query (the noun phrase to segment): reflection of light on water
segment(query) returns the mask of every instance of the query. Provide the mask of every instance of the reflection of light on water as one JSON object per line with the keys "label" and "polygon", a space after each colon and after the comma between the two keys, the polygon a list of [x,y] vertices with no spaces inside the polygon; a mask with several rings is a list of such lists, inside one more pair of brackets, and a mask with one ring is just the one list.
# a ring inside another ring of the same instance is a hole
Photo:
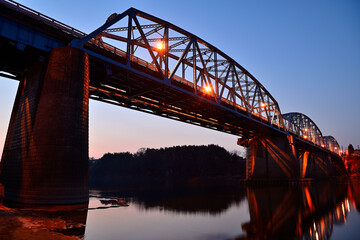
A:
{"label": "reflection of light on water", "polygon": [[346,203],[347,211],[350,212],[350,204],[348,199],[346,197]]}
{"label": "reflection of light on water", "polygon": [[348,212],[349,214],[350,210],[350,204],[348,198],[346,198],[343,202],[339,203],[331,213],[331,211],[327,214],[325,214],[322,218],[317,220],[313,220],[313,222],[311,226],[308,230],[308,235],[310,239],[327,239],[331,236],[332,228],[333,224],[345,224],[346,222],[346,217]]}
{"label": "reflection of light on water", "polygon": [[344,204],[343,202],[341,205],[342,209],[343,219],[344,219],[344,223],[346,223],[345,211]]}

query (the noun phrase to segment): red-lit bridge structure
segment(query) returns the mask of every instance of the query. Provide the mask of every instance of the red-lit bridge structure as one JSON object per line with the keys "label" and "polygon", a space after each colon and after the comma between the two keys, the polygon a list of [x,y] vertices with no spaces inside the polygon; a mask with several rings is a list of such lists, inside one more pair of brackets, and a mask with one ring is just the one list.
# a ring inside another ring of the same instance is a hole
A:
{"label": "red-lit bridge structure", "polygon": [[[266,179],[296,179],[326,177],[344,174],[344,167],[340,157],[342,151],[334,137],[324,136],[314,122],[304,114],[294,113],[282,114],[276,100],[254,76],[232,58],[199,37],[168,22],[133,8],[119,14],[112,14],[103,25],[91,33],[87,34],[10,0],[0,0],[0,75],[20,81],[1,162],[1,180],[4,184],[9,199],[13,201],[55,203],[61,202],[66,203],[83,201],[86,191],[76,190],[87,184],[88,130],[88,98],[212,129],[239,136],[238,144],[248,147],[247,180]],[[64,162],[64,158],[69,159],[64,165],[47,163],[49,158],[54,162]],[[51,184],[43,184],[44,175],[49,175]],[[54,197],[43,197],[42,193],[49,190]],[[59,189],[65,192],[59,201]],[[25,185],[32,190],[21,190]],[[33,177],[30,172],[41,173]],[[65,176],[69,178],[64,182],[61,178]],[[29,175],[24,179],[24,172]],[[78,188],[74,182],[79,182]]]}

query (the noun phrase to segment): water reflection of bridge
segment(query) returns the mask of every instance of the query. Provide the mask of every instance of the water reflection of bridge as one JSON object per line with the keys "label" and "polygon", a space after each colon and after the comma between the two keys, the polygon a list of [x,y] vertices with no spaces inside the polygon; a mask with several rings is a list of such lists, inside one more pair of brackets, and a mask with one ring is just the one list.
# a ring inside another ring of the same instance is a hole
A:
{"label": "water reflection of bridge", "polygon": [[332,233],[333,224],[342,224],[345,220],[346,214],[350,209],[347,186],[340,184],[334,187],[334,184],[328,183],[320,183],[315,185],[301,186],[296,186],[289,188],[280,187],[258,188],[248,188],[247,191],[251,220],[250,222],[242,225],[243,229],[246,230],[248,237],[256,239],[291,239],[305,237],[305,239],[329,239]]}
{"label": "water reflection of bridge", "polygon": [[[269,187],[246,187],[210,189],[183,189],[182,191],[166,190],[152,191],[129,192],[115,193],[116,197],[122,196],[132,200],[142,208],[149,211],[160,208],[167,212],[193,214],[206,214],[217,216],[224,212],[234,204],[238,204],[247,199],[250,216],[250,221],[246,223],[242,223],[241,227],[246,233],[234,239],[329,239],[333,232],[334,225],[346,224],[347,214],[350,210],[350,205],[359,211],[360,201],[359,181],[357,182],[323,182],[312,185],[305,185]],[[104,196],[113,196],[113,194],[109,193]]]}
{"label": "water reflection of bridge", "polygon": [[[158,209],[175,214],[200,215],[220,216],[234,205],[238,205],[247,198],[250,217],[250,221],[239,225],[246,233],[232,239],[329,239],[333,232],[334,226],[348,223],[347,217],[351,207],[360,212],[360,181],[345,183],[321,183],[314,185],[286,187],[234,187],[211,189],[204,188],[200,189],[195,188],[152,190],[146,190],[136,191],[132,190],[101,193],[97,193],[97,196],[107,199],[121,199],[131,205],[136,204],[139,208],[149,211]],[[63,211],[30,211],[23,212],[19,210],[8,212],[0,209],[0,221],[4,224],[0,231],[0,237],[5,235],[8,237],[20,232],[36,238],[40,236],[56,236],[56,233],[64,233],[68,235],[80,237],[84,236],[85,230],[87,211],[82,210],[78,211]],[[34,229],[30,229],[29,226],[21,225],[30,222],[34,222]],[[109,201],[112,205],[106,207],[116,207],[116,201]],[[52,210],[61,210],[61,207],[52,207]],[[94,211],[102,211],[105,206]],[[39,231],[37,234],[31,231]]]}

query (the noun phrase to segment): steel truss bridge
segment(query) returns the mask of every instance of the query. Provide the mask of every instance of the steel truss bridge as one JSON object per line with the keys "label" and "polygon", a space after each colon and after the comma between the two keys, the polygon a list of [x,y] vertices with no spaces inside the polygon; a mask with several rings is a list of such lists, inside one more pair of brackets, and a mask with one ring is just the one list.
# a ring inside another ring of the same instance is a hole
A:
{"label": "steel truss bridge", "polygon": [[0,74],[5,77],[21,80],[27,67],[56,47],[69,45],[87,52],[90,58],[90,77],[89,96],[93,99],[213,129],[242,137],[241,144],[246,145],[246,140],[256,135],[291,135],[303,144],[340,155],[341,151],[336,139],[331,136],[323,136],[320,130],[312,120],[304,114],[295,112],[282,114],[276,100],[254,76],[233,59],[214,46],[193,34],[168,22],[136,9],[131,8],[120,14],[112,14],[102,26],[88,35],[82,32],[22,5],[10,0],[0,0],[0,50],[6,58],[0,58]]}

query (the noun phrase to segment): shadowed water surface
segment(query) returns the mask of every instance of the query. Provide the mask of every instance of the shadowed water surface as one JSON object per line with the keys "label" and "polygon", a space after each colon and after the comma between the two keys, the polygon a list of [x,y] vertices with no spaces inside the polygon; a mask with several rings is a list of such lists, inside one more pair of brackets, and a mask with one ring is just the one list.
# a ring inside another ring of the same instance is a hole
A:
{"label": "shadowed water surface", "polygon": [[308,185],[261,187],[250,186],[246,187],[188,188],[166,189],[120,190],[115,189],[106,191],[92,190],[88,208],[81,206],[76,209],[9,209],[3,206],[0,211],[0,239],[124,239],[128,240],[163,239],[175,240],[179,239],[216,240],[245,239],[357,239],[360,233],[360,182],[355,180],[348,182],[326,182]]}

